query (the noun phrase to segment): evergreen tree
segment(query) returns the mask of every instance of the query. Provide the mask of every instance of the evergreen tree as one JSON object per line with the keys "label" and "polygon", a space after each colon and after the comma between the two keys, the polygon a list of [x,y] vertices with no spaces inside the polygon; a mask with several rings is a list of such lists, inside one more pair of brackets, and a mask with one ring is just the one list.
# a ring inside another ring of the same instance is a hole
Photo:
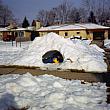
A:
{"label": "evergreen tree", "polygon": [[79,23],[81,18],[80,15],[79,11],[78,13],[77,11],[75,14],[75,23]]}
{"label": "evergreen tree", "polygon": [[36,26],[36,22],[37,21],[33,20],[31,26]]}
{"label": "evergreen tree", "polygon": [[24,28],[25,28],[29,26],[30,25],[26,17],[26,15],[23,21],[22,26]]}
{"label": "evergreen tree", "polygon": [[89,19],[88,17],[88,22],[95,23],[96,23],[96,16],[95,18],[94,14],[92,10],[90,13]]}

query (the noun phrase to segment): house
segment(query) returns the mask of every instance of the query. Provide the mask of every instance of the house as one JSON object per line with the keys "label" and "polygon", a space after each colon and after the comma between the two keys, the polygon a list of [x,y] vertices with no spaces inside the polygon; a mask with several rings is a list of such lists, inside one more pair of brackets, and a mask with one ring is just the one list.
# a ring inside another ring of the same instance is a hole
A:
{"label": "house", "polygon": [[13,40],[15,40],[16,36],[15,37],[15,33],[13,29],[9,29],[6,27],[4,28],[0,28],[0,40],[8,41]]}
{"label": "house", "polygon": [[35,32],[35,27],[29,27],[25,28],[17,28],[15,31],[17,35],[16,40],[17,41],[31,41],[35,39],[35,37],[39,36],[38,32],[36,30]]}
{"label": "house", "polygon": [[35,30],[38,30],[41,26],[41,24],[39,20],[33,20],[32,26],[31,27],[23,28],[20,27],[15,30],[15,31],[17,35],[16,41],[21,41],[19,40],[23,41],[27,41],[34,40],[34,38],[39,36],[39,33]]}
{"label": "house", "polygon": [[31,27],[27,27],[29,28],[17,28],[15,31],[17,38],[16,36],[16,41],[30,41],[31,39],[31,33],[33,30],[33,28]]}
{"label": "house", "polygon": [[40,36],[42,36],[50,32],[54,32],[60,35],[60,36],[64,36],[66,38],[71,38],[71,37],[73,38],[77,36],[81,36],[79,37],[82,38],[93,40],[101,40],[108,39],[108,31],[110,28],[110,27],[107,27],[91,23],[83,23],[81,24],[66,24],[58,25],[54,26],[42,27],[41,28],[36,31],[38,31]]}
{"label": "house", "polygon": [[3,25],[0,29],[0,40],[7,41],[15,40],[17,36],[16,35],[15,30],[17,27],[15,25],[11,23],[10,25],[6,25],[6,26]]}
{"label": "house", "polygon": [[0,27],[0,40],[4,39],[3,38],[3,33],[7,31],[7,29],[2,27],[1,29]]}
{"label": "house", "polygon": [[16,25],[12,24],[11,24],[6,27],[1,27],[0,30],[0,40],[8,41],[15,40],[19,42],[20,41],[27,41],[34,40],[35,37],[39,36],[39,33],[35,30],[38,30],[41,26],[41,25],[40,21],[36,20],[34,20],[33,25],[32,27],[23,28],[21,27],[16,27]]}
{"label": "house", "polygon": [[33,28],[34,27],[23,28],[19,27],[15,29],[13,28],[6,27],[4,28],[0,28],[0,40],[7,41],[15,40],[18,41],[29,41],[34,39],[37,35]]}

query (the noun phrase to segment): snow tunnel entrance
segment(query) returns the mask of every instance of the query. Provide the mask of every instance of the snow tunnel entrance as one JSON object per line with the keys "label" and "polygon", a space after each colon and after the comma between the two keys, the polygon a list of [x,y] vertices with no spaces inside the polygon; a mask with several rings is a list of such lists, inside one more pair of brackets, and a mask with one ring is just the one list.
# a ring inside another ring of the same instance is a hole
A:
{"label": "snow tunnel entrance", "polygon": [[62,63],[63,61],[63,57],[61,53],[57,50],[53,50],[46,52],[42,57],[43,64],[44,63]]}

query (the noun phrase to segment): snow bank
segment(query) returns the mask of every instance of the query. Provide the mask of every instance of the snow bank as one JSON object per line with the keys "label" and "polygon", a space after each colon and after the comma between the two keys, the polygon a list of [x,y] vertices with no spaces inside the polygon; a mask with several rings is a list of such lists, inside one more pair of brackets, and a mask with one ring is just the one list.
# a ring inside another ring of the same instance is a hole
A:
{"label": "snow bank", "polygon": [[[68,69],[73,69],[84,70],[90,72],[106,72],[107,70],[107,65],[104,61],[104,56],[103,52],[105,52],[97,46],[95,45],[89,45],[89,43],[82,42],[81,40],[74,40],[66,39],[61,36],[58,35],[54,33],[50,33],[42,37],[36,38],[33,42],[29,47],[29,49],[25,52],[24,53],[21,58],[14,62],[13,64],[16,65],[36,66],[38,66],[42,68],[57,69],[55,68]],[[57,50],[61,52],[64,58],[64,62],[61,64],[43,64],[42,59],[42,55],[48,51],[50,50]]]}
{"label": "snow bank", "polygon": [[108,48],[110,48],[110,38],[108,41],[108,39],[104,41],[104,46]]}
{"label": "snow bank", "polygon": [[79,80],[67,80],[63,79],[50,75],[33,76],[29,73],[22,75],[15,74],[5,75],[0,76],[0,110],[6,110],[8,107],[13,106],[17,108],[21,108],[24,107],[29,106],[29,109],[27,110],[107,110],[109,107],[106,102],[107,93],[106,92],[106,85],[103,83],[96,83],[90,84],[92,83],[81,84],[81,81]]}

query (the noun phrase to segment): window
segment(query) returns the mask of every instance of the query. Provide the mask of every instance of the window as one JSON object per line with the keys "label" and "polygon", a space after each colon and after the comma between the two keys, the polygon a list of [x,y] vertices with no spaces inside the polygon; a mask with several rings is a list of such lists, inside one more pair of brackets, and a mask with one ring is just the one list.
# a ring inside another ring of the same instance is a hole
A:
{"label": "window", "polygon": [[77,34],[80,34],[80,32],[77,32]]}
{"label": "window", "polygon": [[22,31],[19,32],[19,37],[24,37],[24,32]]}
{"label": "window", "polygon": [[87,32],[86,30],[87,36],[89,34],[88,30]]}
{"label": "window", "polygon": [[69,33],[65,32],[65,36],[68,36],[68,34]]}

